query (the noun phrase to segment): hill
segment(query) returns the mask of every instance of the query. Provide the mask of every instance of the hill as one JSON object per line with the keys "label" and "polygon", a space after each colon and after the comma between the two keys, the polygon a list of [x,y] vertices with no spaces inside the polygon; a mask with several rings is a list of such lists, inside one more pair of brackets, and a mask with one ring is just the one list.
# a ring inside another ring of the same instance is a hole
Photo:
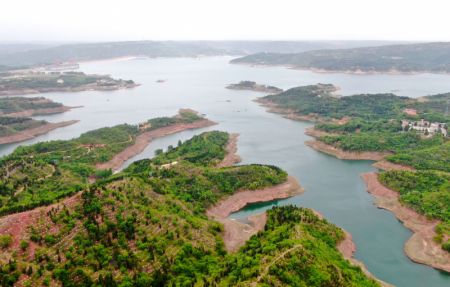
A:
{"label": "hill", "polygon": [[8,68],[1,66],[17,67],[30,66],[46,64],[52,64],[64,62],[74,62],[90,60],[105,59],[128,56],[161,57],[190,57],[205,56],[228,55],[243,55],[262,52],[274,52],[295,53],[318,49],[347,48],[368,45],[379,45],[388,43],[389,42],[367,41],[131,41],[127,42],[86,43],[76,44],[70,44],[48,47],[42,47],[38,49],[18,49],[15,53],[9,46],[5,48],[9,53],[1,53],[1,44],[0,47],[0,70]]}
{"label": "hill", "polygon": [[282,54],[278,53],[260,53],[239,58],[232,60],[231,63],[240,64],[275,65],[284,65],[301,69],[311,69],[320,71],[337,72],[371,73],[384,72],[398,72],[405,73],[422,72],[445,73],[450,72],[450,43],[446,42],[440,43],[406,44],[374,47],[367,47],[347,49],[322,50],[310,51],[299,53]]}
{"label": "hill", "polygon": [[[342,230],[320,218],[312,210],[290,206],[274,208],[268,212],[264,230],[254,236],[236,253],[226,253],[222,236],[223,225],[206,217],[205,208],[227,195],[243,189],[257,190],[264,187],[276,185],[286,180],[287,174],[277,167],[264,165],[248,165],[219,168],[215,166],[223,158],[229,137],[227,133],[215,131],[201,134],[151,159],[138,161],[120,173],[108,176],[90,185],[83,187],[81,193],[55,205],[43,209],[0,218],[0,228],[9,222],[11,234],[4,232],[0,239],[1,256],[0,281],[2,286],[24,285],[29,286],[205,286],[292,286],[293,282],[306,286],[378,286],[377,282],[366,277],[359,267],[354,266],[339,253],[335,246],[345,238]],[[20,227],[14,227],[13,218],[22,218]]]}

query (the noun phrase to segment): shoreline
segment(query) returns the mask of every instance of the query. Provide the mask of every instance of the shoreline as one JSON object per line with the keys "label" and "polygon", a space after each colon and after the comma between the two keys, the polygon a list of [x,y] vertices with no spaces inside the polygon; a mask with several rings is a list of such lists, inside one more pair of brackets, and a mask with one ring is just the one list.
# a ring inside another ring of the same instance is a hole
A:
{"label": "shoreline", "polygon": [[242,160],[240,156],[237,153],[237,143],[239,135],[240,134],[234,133],[229,136],[229,140],[226,147],[226,154],[224,158],[217,166],[219,168],[231,166],[238,163]]}
{"label": "shoreline", "polygon": [[157,138],[162,137],[183,131],[185,130],[203,128],[218,124],[214,122],[207,119],[203,119],[190,123],[182,123],[164,127],[142,133],[137,136],[133,145],[129,146],[116,155],[110,160],[107,162],[101,163],[97,163],[96,166],[97,169],[110,169],[114,172],[119,170],[126,161],[135,156],[139,154],[149,145],[151,141]]}
{"label": "shoreline", "polygon": [[92,84],[76,87],[68,87],[64,88],[58,87],[38,89],[22,89],[16,90],[0,91],[0,95],[5,97],[10,96],[16,96],[37,94],[54,93],[58,92],[63,93],[68,93],[88,91],[112,91],[124,89],[128,89],[135,88],[141,85],[137,83],[133,83],[135,84],[130,84],[109,86],[105,86],[91,85]]}
{"label": "shoreline", "polygon": [[343,257],[349,261],[354,265],[360,267],[364,274],[370,278],[377,281],[381,286],[386,287],[392,287],[394,286],[390,284],[379,279],[372,274],[367,268],[364,263],[360,261],[353,256],[356,251],[356,245],[353,240],[351,234],[342,228],[341,228],[343,231],[345,235],[344,240],[337,244],[336,249],[341,253]]}
{"label": "shoreline", "polygon": [[306,141],[305,144],[310,147],[317,151],[322,152],[335,157],[342,160],[368,160],[379,161],[383,160],[385,156],[390,155],[390,153],[382,152],[349,152],[324,143],[316,140]]}
{"label": "shoreline", "polygon": [[449,75],[450,72],[445,72],[429,71],[425,70],[421,71],[402,71],[393,69],[384,71],[374,71],[352,70],[330,70],[311,67],[300,67],[295,65],[285,64],[263,64],[244,62],[234,62],[230,61],[230,64],[238,65],[242,65],[257,68],[268,68],[279,67],[293,70],[306,71],[319,74],[339,74],[358,75],[362,76],[383,75],[417,75],[426,74]]}
{"label": "shoreline", "polygon": [[248,217],[249,225],[238,220],[227,218],[232,213],[238,211],[250,204],[265,202],[288,198],[300,194],[305,191],[294,177],[288,176],[288,179],[284,183],[258,190],[245,190],[239,191],[221,200],[216,204],[208,209],[206,213],[209,218],[217,221],[223,224],[224,228],[223,234],[223,238],[227,251],[232,252],[236,251],[253,235],[264,228],[266,221],[266,212]]}
{"label": "shoreline", "polygon": [[384,186],[379,182],[377,173],[372,172],[370,173],[363,173],[361,176],[367,186],[367,190],[375,199],[375,205],[379,208],[387,210],[393,213],[400,222],[407,228],[411,230],[413,234],[406,242],[404,246],[405,253],[412,261],[432,267],[436,269],[450,273],[450,253],[442,249],[440,245],[433,240],[435,234],[434,229],[439,222],[438,220],[430,220],[412,209],[405,206],[400,203],[398,193]]}
{"label": "shoreline", "polygon": [[0,144],[7,144],[25,141],[47,133],[58,128],[68,126],[80,122],[77,120],[72,120],[56,123],[48,123],[38,127],[24,130],[12,135],[5,136],[0,138]]}
{"label": "shoreline", "polygon": [[62,106],[53,108],[37,109],[33,109],[25,110],[18,112],[3,114],[0,116],[9,117],[27,117],[38,116],[55,114],[62,113],[69,111],[76,108],[80,108],[83,106],[76,106],[72,107],[66,106]]}

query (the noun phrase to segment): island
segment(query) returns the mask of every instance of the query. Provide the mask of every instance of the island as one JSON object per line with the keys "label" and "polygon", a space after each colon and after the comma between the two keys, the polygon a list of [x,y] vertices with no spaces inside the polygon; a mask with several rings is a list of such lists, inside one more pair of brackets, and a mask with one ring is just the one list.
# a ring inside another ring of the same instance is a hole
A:
{"label": "island", "polygon": [[318,72],[332,72],[361,74],[380,73],[388,73],[392,74],[403,73],[450,73],[450,43],[446,42],[440,42],[438,43],[427,43],[409,44],[389,45],[373,47],[366,47],[346,49],[336,49],[316,50],[297,53],[258,53],[231,60],[231,63],[238,64],[243,64],[271,66],[276,65],[281,66],[285,66],[296,69],[306,69]]}
{"label": "island", "polygon": [[361,175],[368,185],[368,191],[376,197],[376,204],[381,208],[391,210],[415,234],[406,242],[405,249],[408,256],[414,261],[432,266],[438,269],[450,272],[450,219],[448,211],[450,207],[450,139],[448,135],[450,120],[448,109],[450,93],[427,96],[417,99],[397,96],[393,94],[357,95],[337,98],[323,91],[320,85],[293,88],[274,96],[267,96],[257,100],[274,112],[281,113],[292,119],[303,120],[315,120],[315,127],[307,130],[307,134],[316,138],[305,143],[319,151],[347,160],[375,160],[380,172]]}
{"label": "island", "polygon": [[131,80],[114,79],[107,75],[92,75],[81,72],[48,72],[42,71],[38,68],[31,68],[22,70],[14,70],[1,73],[0,78],[0,96],[35,94],[53,92],[74,92],[92,90],[105,91],[131,88],[136,87],[138,84]]}
{"label": "island", "polygon": [[[346,233],[309,209],[290,206],[274,207],[260,218],[256,233],[234,251],[227,251],[226,225],[212,218],[209,210],[237,192],[258,195],[261,191],[272,188],[282,191],[288,180],[288,173],[275,166],[258,164],[219,166],[227,156],[230,138],[229,133],[217,131],[205,132],[164,151],[157,151],[154,158],[137,161],[122,171],[114,174],[109,171],[95,169],[95,162],[106,161],[125,147],[131,145],[139,131],[139,126],[122,125],[89,132],[74,140],[42,143],[20,148],[2,160],[2,183],[17,188],[3,193],[9,200],[1,202],[4,216],[0,217],[0,246],[2,250],[0,276],[3,285],[40,286],[44,285],[81,286],[204,286],[208,284],[216,286],[287,286],[294,282],[307,286],[380,286],[379,282],[367,276],[360,268],[344,258],[337,246],[346,240]],[[151,127],[140,126],[143,130],[160,128],[156,124],[166,124],[172,117],[151,121]],[[11,214],[5,207],[26,206],[29,211]],[[298,184],[291,183],[292,194],[297,194]],[[177,117],[176,121],[192,120]],[[26,171],[31,177],[21,177]],[[87,180],[94,173],[95,179]]]}
{"label": "island", "polygon": [[42,120],[37,120],[30,118],[33,116],[60,113],[68,111],[74,107],[67,107],[61,104],[42,97],[27,98],[23,97],[4,97],[0,99],[0,144],[5,144],[24,141],[46,133],[54,129],[70,125],[76,123],[76,120],[67,121],[56,123],[52,123]]}
{"label": "island", "polygon": [[231,84],[225,87],[228,89],[239,90],[249,90],[258,92],[262,92],[270,94],[276,94],[282,92],[283,92],[283,90],[274,86],[258,84],[256,82],[250,81],[242,81],[236,84]]}

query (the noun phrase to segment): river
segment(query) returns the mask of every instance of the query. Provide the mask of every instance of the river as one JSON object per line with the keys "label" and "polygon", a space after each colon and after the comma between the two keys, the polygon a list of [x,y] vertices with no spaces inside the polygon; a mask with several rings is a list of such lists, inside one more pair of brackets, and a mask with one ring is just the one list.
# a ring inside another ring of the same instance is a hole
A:
{"label": "river", "polygon": [[[310,138],[304,134],[304,130],[313,124],[285,119],[278,115],[268,113],[252,100],[261,94],[249,91],[237,91],[225,89],[225,85],[243,80],[251,80],[284,88],[317,83],[329,83],[339,86],[341,95],[361,93],[394,92],[398,95],[414,97],[450,91],[450,76],[430,74],[404,75],[360,75],[317,73],[288,69],[281,67],[253,67],[227,64],[231,57],[208,57],[202,58],[142,59],[92,62],[81,64],[81,70],[88,73],[110,74],[115,78],[132,79],[142,85],[134,89],[106,92],[92,91],[73,93],[51,93],[43,95],[68,106],[84,106],[66,113],[39,117],[48,121],[81,120],[77,124],[59,129],[21,144],[29,144],[39,141],[73,138],[88,130],[123,123],[137,123],[152,117],[174,115],[179,108],[192,108],[205,114],[220,125],[204,129],[184,132],[155,140],[144,152],[129,161],[153,156],[155,150],[176,144],[179,139],[185,140],[203,131],[216,129],[240,134],[238,149],[244,163],[261,163],[278,165],[297,178],[306,191],[304,194],[286,200],[250,206],[231,216],[235,218],[243,218],[251,214],[258,213],[277,204],[293,204],[316,209],[330,221],[350,232],[357,246],[355,257],[363,262],[374,275],[383,280],[398,286],[411,287],[450,286],[450,276],[426,266],[411,262],[403,253],[403,244],[412,234],[389,212],[376,208],[360,177],[360,173],[375,170],[369,161],[344,161],[315,151],[303,144]],[[20,144],[0,145],[0,156],[11,152]],[[157,83],[157,79],[165,79],[165,83]]]}

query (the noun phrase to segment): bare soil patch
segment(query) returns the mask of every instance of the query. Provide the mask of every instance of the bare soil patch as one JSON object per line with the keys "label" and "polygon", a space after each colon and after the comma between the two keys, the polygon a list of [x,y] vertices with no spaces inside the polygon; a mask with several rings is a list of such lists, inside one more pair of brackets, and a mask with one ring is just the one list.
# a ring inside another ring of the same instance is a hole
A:
{"label": "bare soil patch", "polygon": [[435,235],[434,229],[439,222],[438,220],[431,220],[411,209],[401,204],[399,200],[399,195],[396,191],[391,190],[384,186],[379,182],[377,173],[365,173],[361,175],[366,184],[368,192],[372,194],[375,198],[375,204],[380,208],[388,210],[394,213],[397,218],[409,229],[414,232],[413,236],[405,243],[404,249],[407,256],[412,260],[418,263],[424,264],[443,271],[450,272],[450,254],[441,248],[440,244],[436,243],[433,239]]}

